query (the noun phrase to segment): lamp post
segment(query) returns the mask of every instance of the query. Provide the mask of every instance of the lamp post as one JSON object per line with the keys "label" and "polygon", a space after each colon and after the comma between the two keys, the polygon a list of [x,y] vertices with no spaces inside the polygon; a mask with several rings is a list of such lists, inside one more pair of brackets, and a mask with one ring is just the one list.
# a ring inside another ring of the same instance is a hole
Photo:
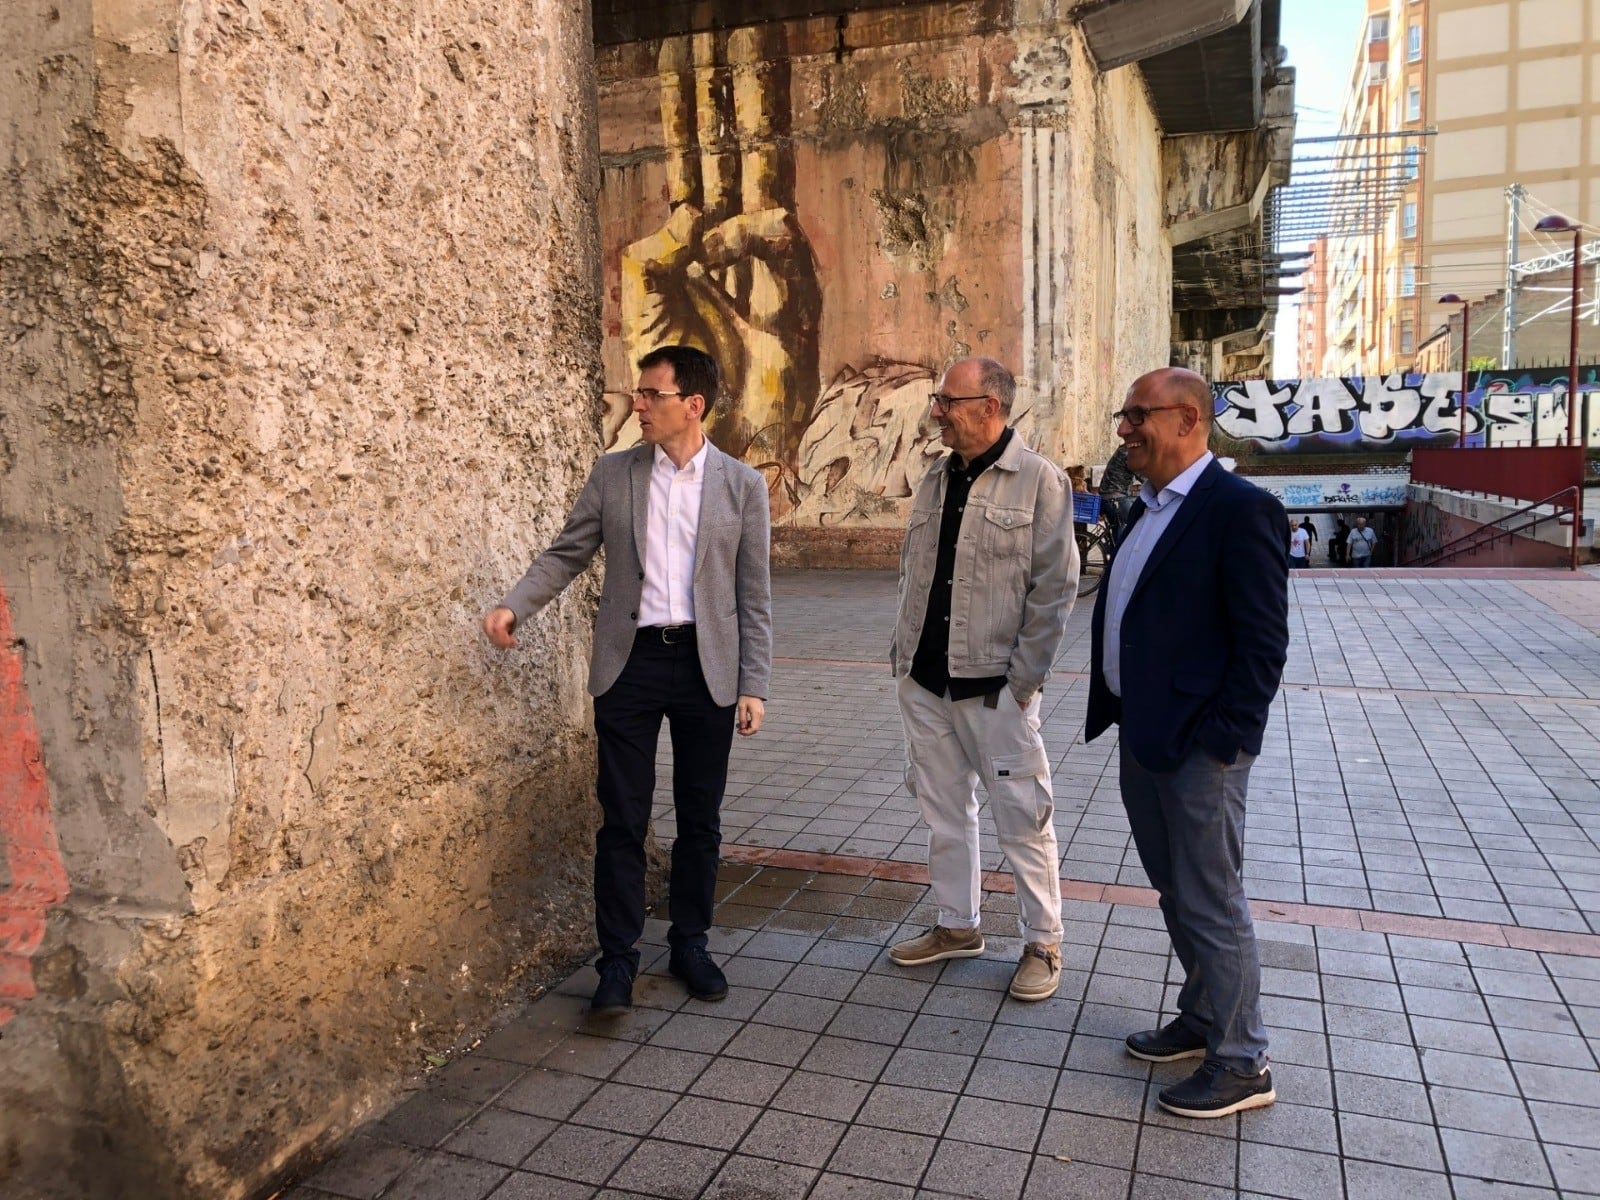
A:
{"label": "lamp post", "polygon": [[1468,372],[1470,359],[1469,354],[1470,326],[1469,321],[1470,303],[1455,293],[1449,293],[1440,298],[1439,304],[1461,304],[1462,313],[1462,335],[1461,380],[1458,408],[1460,424],[1458,442],[1458,448],[1464,448],[1466,444],[1466,410],[1469,388]]}
{"label": "lamp post", "polygon": [[1578,321],[1579,295],[1582,277],[1581,246],[1582,226],[1558,214],[1552,214],[1538,220],[1534,231],[1549,232],[1573,232],[1572,293],[1571,297],[1568,402],[1568,445],[1578,445],[1576,436],[1580,387],[1578,379],[1579,327]]}

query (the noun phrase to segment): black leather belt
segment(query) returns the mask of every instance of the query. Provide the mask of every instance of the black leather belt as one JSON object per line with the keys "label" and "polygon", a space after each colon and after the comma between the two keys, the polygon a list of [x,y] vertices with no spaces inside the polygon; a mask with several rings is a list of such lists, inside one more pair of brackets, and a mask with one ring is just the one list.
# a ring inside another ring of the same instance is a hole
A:
{"label": "black leather belt", "polygon": [[692,622],[672,625],[639,627],[637,636],[670,645],[694,640],[696,628]]}

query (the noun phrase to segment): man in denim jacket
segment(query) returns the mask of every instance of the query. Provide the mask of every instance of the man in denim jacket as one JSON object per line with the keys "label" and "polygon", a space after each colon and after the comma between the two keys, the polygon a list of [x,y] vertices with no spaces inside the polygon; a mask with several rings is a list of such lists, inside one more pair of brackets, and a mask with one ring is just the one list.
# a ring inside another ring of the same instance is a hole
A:
{"label": "man in denim jacket", "polygon": [[902,967],[982,954],[977,781],[984,782],[1002,851],[1013,869],[1024,950],[1009,991],[1018,1000],[1038,1001],[1055,993],[1060,973],[1061,904],[1050,770],[1040,732],[1040,689],[1048,676],[1076,593],[1079,565],[1066,480],[1051,462],[1028,448],[1007,423],[1015,393],[1014,377],[990,358],[969,358],[952,363],[931,398],[932,414],[951,453],[935,462],[917,488],[901,558],[898,613],[891,654],[907,748],[907,783],[930,830],[928,865],[939,922],[924,934],[891,947],[891,959]]}

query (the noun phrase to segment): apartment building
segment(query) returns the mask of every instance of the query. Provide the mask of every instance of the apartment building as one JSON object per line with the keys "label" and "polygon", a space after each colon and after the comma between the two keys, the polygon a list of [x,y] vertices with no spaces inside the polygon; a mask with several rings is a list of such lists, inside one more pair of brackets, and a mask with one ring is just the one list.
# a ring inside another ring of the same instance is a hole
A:
{"label": "apartment building", "polygon": [[[1302,358],[1301,373],[1353,375],[1419,368],[1417,349],[1428,341],[1430,361],[1448,361],[1453,335],[1442,346],[1435,336],[1451,314],[1438,301],[1449,293],[1476,302],[1505,289],[1510,227],[1518,225],[1519,261],[1558,248],[1548,239],[1534,239],[1532,225],[1551,211],[1600,227],[1600,0],[1372,0],[1353,65],[1341,125],[1338,166],[1361,186],[1329,211],[1326,349],[1318,365]],[[1501,332],[1474,321],[1473,355],[1499,354]],[[1521,184],[1525,198],[1514,222],[1506,196],[1511,183]],[[1528,296],[1521,311],[1525,319],[1560,302]],[[1564,310],[1546,318],[1566,322]]]}
{"label": "apartment building", "polygon": [[1352,68],[1346,101],[1341,112],[1341,138],[1329,174],[1325,349],[1315,372],[1303,362],[1302,373],[1352,375],[1407,366],[1416,351],[1422,324],[1419,290],[1420,244],[1419,208],[1424,192],[1425,56],[1427,11],[1433,0],[1371,0]]}
{"label": "apartment building", "polygon": [[1305,260],[1297,311],[1296,361],[1300,377],[1320,375],[1327,348],[1327,297],[1328,277],[1327,264],[1328,242],[1325,237],[1313,239],[1309,247],[1309,257]]}

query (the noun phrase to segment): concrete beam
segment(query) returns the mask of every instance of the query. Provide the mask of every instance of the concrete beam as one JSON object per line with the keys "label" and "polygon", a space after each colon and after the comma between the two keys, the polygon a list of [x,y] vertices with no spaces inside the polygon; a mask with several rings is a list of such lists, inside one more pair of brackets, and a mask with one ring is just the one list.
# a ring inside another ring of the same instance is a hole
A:
{"label": "concrete beam", "polygon": [[1086,13],[1079,22],[1098,70],[1107,71],[1177,48],[1238,25],[1249,14],[1254,0],[1112,0]]}

